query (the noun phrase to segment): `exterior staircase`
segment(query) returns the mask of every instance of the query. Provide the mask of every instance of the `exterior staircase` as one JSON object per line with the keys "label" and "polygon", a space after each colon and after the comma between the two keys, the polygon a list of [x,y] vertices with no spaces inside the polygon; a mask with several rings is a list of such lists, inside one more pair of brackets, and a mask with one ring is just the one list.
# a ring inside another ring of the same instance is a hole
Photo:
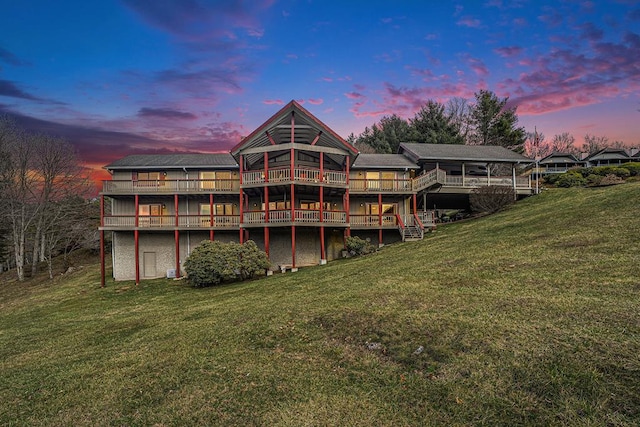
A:
{"label": "exterior staircase", "polygon": [[399,215],[396,215],[397,222],[399,231],[401,235],[403,242],[412,241],[418,241],[423,239],[424,235],[424,227],[415,213],[415,215],[407,217],[404,221]]}
{"label": "exterior staircase", "polygon": [[415,241],[422,240],[424,236],[424,230],[417,226],[405,226],[404,229],[401,229],[402,237],[402,241]]}

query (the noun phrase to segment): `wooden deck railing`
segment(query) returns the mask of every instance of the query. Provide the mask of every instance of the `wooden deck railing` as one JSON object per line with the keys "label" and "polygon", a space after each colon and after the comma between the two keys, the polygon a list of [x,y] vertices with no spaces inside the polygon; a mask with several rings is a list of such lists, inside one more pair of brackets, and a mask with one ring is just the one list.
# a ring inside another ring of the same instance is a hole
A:
{"label": "wooden deck railing", "polygon": [[[239,215],[213,215],[213,226],[211,220],[211,216],[207,215],[178,215],[178,228],[233,228],[239,226]],[[164,215],[162,216],[138,216],[138,228],[175,228],[175,215]],[[104,227],[110,227],[135,228],[135,215],[112,215],[104,217]]]}
{"label": "wooden deck railing", "polygon": [[[341,171],[323,171],[322,177],[319,169],[309,168],[294,168],[293,181],[291,178],[291,172],[290,168],[268,169],[268,183],[290,183],[288,182],[318,184],[322,183],[338,185],[347,185],[346,173]],[[262,185],[267,183],[266,175],[264,171],[248,171],[243,173],[243,186]]]}
{"label": "wooden deck railing", "polygon": [[[436,185],[471,188],[489,185],[513,186],[513,176],[501,176],[451,175],[440,169],[433,169],[415,178],[409,179],[402,178],[396,179],[370,179],[352,178],[349,182],[349,188],[352,193],[386,193],[407,194],[419,192]],[[111,180],[103,181],[103,193],[108,194],[162,194],[185,193],[238,193],[240,188],[239,180],[227,179],[213,179],[209,180],[191,179],[168,179],[164,180]],[[346,186],[347,180],[346,173],[341,171],[323,171],[322,177],[319,169],[301,168],[295,168],[292,181],[290,168],[281,168],[268,170],[268,183],[294,183],[320,185],[324,184]],[[258,186],[267,184],[264,171],[247,171],[242,174],[243,186]],[[515,184],[516,189],[531,189],[531,181],[529,176],[517,176]]]}
{"label": "wooden deck railing", "polygon": [[209,180],[191,179],[167,179],[163,180],[107,180],[103,181],[103,193],[110,193],[131,194],[162,193],[205,193],[214,192],[231,193],[239,191],[239,181],[231,179],[213,179]]}

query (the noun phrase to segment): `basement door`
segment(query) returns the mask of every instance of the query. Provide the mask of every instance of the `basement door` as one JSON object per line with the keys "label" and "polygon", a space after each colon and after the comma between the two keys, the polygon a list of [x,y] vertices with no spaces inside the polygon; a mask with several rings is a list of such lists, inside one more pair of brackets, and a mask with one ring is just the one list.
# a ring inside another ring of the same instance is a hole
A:
{"label": "basement door", "polygon": [[143,277],[156,277],[156,252],[143,252]]}

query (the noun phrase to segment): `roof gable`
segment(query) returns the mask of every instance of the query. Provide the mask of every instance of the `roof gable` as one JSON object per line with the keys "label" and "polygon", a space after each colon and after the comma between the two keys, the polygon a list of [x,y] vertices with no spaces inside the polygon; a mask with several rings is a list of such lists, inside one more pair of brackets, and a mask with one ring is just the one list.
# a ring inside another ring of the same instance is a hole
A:
{"label": "roof gable", "polygon": [[[313,145],[330,147],[344,151],[345,155],[349,154],[354,157],[358,154],[358,150],[346,141],[321,121],[295,101],[292,100],[237,145],[231,149],[231,154],[237,158],[245,149],[292,143]],[[248,163],[256,162],[261,155],[254,153],[247,155]]]}
{"label": "roof gable", "polygon": [[619,159],[627,159],[630,157],[624,149],[612,148],[604,148],[588,156],[586,160],[591,161],[596,160]]}
{"label": "roof gable", "polygon": [[566,153],[554,152],[539,160],[539,164],[552,163],[583,163],[577,159],[574,155],[570,153]]}

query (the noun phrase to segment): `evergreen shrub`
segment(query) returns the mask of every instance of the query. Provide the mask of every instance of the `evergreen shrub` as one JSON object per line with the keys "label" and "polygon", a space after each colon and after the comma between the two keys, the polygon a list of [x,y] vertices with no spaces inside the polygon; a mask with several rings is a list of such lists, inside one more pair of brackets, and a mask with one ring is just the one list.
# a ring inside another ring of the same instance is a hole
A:
{"label": "evergreen shrub", "polygon": [[215,241],[204,241],[194,249],[185,262],[184,267],[191,284],[196,287],[203,287],[216,285],[224,281],[244,280],[253,277],[256,273],[263,272],[271,266],[266,253],[260,250],[254,242],[250,240],[242,244],[234,242],[226,243]]}

